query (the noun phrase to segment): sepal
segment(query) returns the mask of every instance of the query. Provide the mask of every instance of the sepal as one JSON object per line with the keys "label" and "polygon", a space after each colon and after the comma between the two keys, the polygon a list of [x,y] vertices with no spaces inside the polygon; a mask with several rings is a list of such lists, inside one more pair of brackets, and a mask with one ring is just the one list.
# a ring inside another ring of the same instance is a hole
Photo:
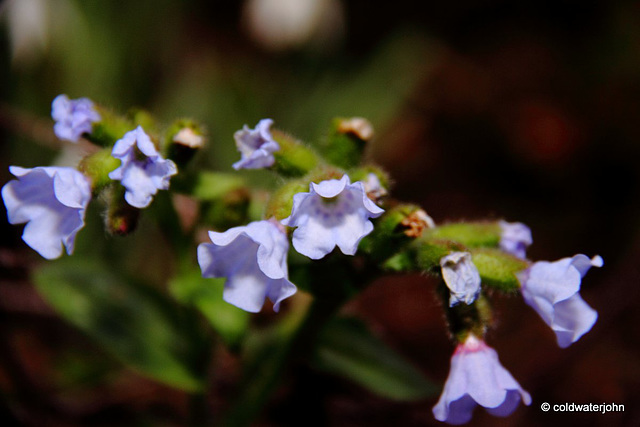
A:
{"label": "sepal", "polygon": [[469,248],[482,247],[497,247],[500,241],[501,235],[501,230],[500,225],[496,222],[460,222],[441,225],[428,231],[429,238],[455,241]]}
{"label": "sepal", "polygon": [[99,105],[96,105],[96,109],[102,119],[98,122],[94,123],[93,128],[90,134],[86,134],[86,138],[92,142],[104,147],[109,147],[124,136],[124,134],[130,131],[136,127],[134,122],[129,119],[119,115],[111,110]]}
{"label": "sepal", "polygon": [[478,270],[484,287],[490,287],[505,292],[512,292],[517,291],[520,287],[520,283],[517,277],[517,273],[521,272],[529,266],[528,262],[519,258],[496,249],[481,248],[472,251],[473,262]]}
{"label": "sepal", "polygon": [[305,175],[318,166],[322,162],[317,153],[300,141],[285,133],[274,128],[271,132],[272,137],[281,148],[273,153],[275,160],[272,169],[281,175],[288,177],[300,177]]}
{"label": "sepal", "polygon": [[113,181],[108,176],[110,172],[111,172],[120,166],[120,161],[111,155],[111,148],[104,148],[82,159],[78,167],[78,169],[91,179],[92,185],[92,191],[95,195],[100,192],[100,191]]}

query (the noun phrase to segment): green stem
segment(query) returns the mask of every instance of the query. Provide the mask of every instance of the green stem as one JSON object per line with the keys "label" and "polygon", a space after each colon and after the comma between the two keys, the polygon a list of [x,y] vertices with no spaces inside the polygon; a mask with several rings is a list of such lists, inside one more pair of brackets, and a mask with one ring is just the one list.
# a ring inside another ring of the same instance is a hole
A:
{"label": "green stem", "polygon": [[327,299],[315,298],[303,315],[302,319],[293,319],[293,332],[289,334],[291,321],[284,325],[286,329],[281,340],[277,340],[263,354],[268,357],[257,361],[259,371],[249,379],[241,394],[227,414],[222,425],[238,427],[250,425],[259,414],[291,365],[304,362],[312,351],[318,335],[326,324],[344,303],[346,299]]}

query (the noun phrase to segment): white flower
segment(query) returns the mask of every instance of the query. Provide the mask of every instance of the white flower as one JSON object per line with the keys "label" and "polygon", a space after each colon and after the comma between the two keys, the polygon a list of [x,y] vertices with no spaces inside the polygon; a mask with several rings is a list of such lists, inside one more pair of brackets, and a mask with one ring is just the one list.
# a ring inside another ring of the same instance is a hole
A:
{"label": "white flower", "polygon": [[444,280],[451,293],[449,305],[453,306],[461,302],[468,304],[473,303],[479,294],[481,281],[479,273],[472,261],[470,252],[454,252],[440,259],[442,275]]}

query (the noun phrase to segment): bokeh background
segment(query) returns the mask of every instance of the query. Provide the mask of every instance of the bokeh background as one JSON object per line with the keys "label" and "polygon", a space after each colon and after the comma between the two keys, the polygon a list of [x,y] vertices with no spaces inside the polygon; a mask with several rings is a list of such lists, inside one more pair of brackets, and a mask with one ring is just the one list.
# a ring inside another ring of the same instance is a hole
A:
{"label": "bokeh background", "polygon": [[[201,165],[229,172],[237,156],[232,137],[235,130],[269,116],[279,127],[312,144],[320,140],[333,116],[364,116],[372,122],[377,133],[367,152],[370,160],[387,169],[394,179],[393,196],[422,205],[437,222],[503,218],[528,224],[534,232],[530,258],[552,260],[578,253],[603,256],[605,268],[592,270],[583,282],[582,297],[600,313],[594,329],[567,350],[558,349],[552,332],[519,297],[495,297],[498,324],[487,336],[503,364],[534,398],[531,407],[521,407],[509,418],[497,419],[477,410],[471,425],[640,425],[640,191],[640,1],[544,1],[370,2],[363,0],[248,0],[244,1],[166,0],[111,1],[105,0],[6,0],[0,3],[0,182],[9,181],[8,165],[30,167],[64,161],[75,154],[59,146],[51,132],[50,104],[55,95],[84,96],[122,111],[139,105],[167,121],[187,115],[206,124],[211,140]],[[0,222],[0,380],[2,425],[100,426],[117,425],[185,425],[189,406],[185,394],[144,378],[117,363],[92,341],[60,319],[38,295],[29,279],[32,268],[44,261],[20,241],[21,228],[8,225],[5,217]],[[435,283],[420,275],[382,278],[344,309],[364,318],[377,334],[439,385],[446,379],[452,346],[433,290]],[[286,382],[255,425],[413,426],[438,424],[430,412],[438,397],[409,403],[387,401],[341,379],[305,370]],[[224,408],[237,373],[237,362],[231,355],[220,355],[209,404],[216,410]],[[543,413],[540,403],[624,403],[624,413]],[[96,230],[79,234],[79,250],[107,237]],[[134,260],[160,281],[158,260]],[[249,178],[266,187],[274,182],[266,174],[255,173]],[[306,398],[286,393],[293,381],[307,391]],[[309,407],[320,408],[320,418],[305,418]]]}

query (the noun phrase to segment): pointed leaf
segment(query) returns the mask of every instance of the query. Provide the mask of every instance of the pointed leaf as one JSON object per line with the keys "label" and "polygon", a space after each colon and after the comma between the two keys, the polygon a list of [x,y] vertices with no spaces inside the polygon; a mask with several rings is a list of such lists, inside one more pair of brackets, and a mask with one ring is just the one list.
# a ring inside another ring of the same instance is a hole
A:
{"label": "pointed leaf", "polygon": [[184,328],[175,309],[171,302],[152,290],[123,279],[102,263],[76,257],[72,257],[46,264],[36,271],[33,278],[40,293],[57,311],[61,316],[86,333],[120,361],[142,374],[175,387],[189,391],[202,390],[204,378],[193,367],[196,358],[192,351],[196,346],[188,339],[194,335]]}
{"label": "pointed leaf", "polygon": [[223,286],[226,279],[217,279],[203,278],[198,268],[191,271],[178,275],[171,280],[169,286],[172,293],[180,302],[193,305],[205,316],[213,328],[221,337],[227,345],[233,347],[238,345],[246,332],[249,321],[249,313],[242,310],[226,302],[222,298]]}
{"label": "pointed leaf", "polygon": [[395,400],[411,401],[426,398],[437,393],[438,389],[433,383],[428,380],[413,366],[384,343],[370,333],[362,322],[351,318],[337,318],[328,324],[321,337],[317,347],[313,365],[321,370],[348,378],[378,395]]}

